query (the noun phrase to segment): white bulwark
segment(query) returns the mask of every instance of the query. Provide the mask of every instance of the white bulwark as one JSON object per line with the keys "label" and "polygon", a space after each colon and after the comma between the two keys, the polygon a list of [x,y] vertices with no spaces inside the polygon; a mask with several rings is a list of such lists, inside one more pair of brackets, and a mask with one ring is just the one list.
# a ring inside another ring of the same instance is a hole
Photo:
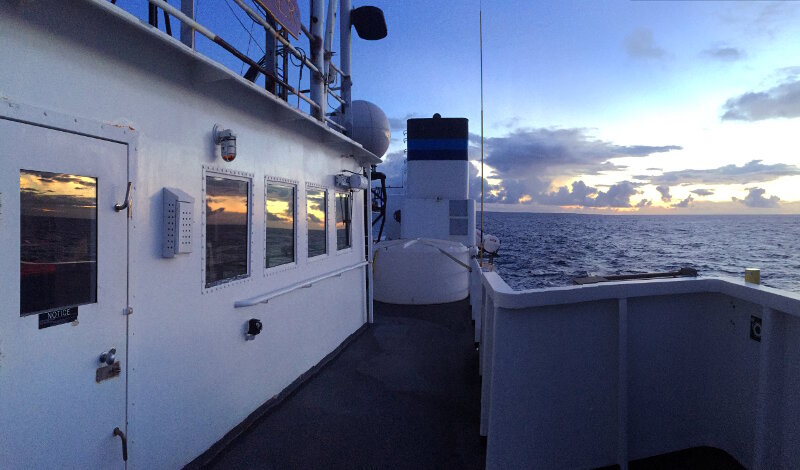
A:
{"label": "white bulwark", "polygon": [[[335,188],[334,177],[340,174],[362,173],[379,159],[329,125],[303,112],[107,1],[0,2],[0,244],[0,421],[4,429],[0,445],[0,466],[7,468],[176,468],[191,462],[262,405],[319,362],[369,320],[364,215],[366,191]],[[212,134],[217,123],[235,137],[233,161],[222,160]],[[165,194],[180,195],[175,224],[165,217]],[[165,239],[191,244],[165,248]],[[165,234],[166,229],[190,232]]]}

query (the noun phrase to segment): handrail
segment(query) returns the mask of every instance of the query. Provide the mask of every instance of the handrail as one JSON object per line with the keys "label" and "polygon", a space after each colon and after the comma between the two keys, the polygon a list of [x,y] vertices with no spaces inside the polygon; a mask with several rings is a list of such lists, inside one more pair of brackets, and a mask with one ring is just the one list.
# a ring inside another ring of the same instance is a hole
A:
{"label": "handrail", "polygon": [[251,8],[241,0],[234,0],[250,17],[266,29],[266,31],[288,48],[290,52],[313,72],[319,75],[321,74],[320,70],[295,48],[291,44],[290,42],[274,30],[265,19],[260,16],[256,11]]}
{"label": "handrail", "polygon": [[796,316],[800,316],[800,294],[760,285],[747,283],[743,280],[724,278],[683,278],[648,280],[629,282],[613,282],[597,284],[521,290],[517,291],[508,286],[497,272],[481,272],[482,283],[493,300],[494,306],[509,309],[522,309],[564,304],[623,298],[631,298],[662,295],[675,295],[697,293],[719,293],[762,305]]}
{"label": "handrail", "polygon": [[326,279],[339,276],[344,273],[367,265],[368,261],[362,261],[353,265],[343,268],[309,279],[296,283],[292,285],[250,298],[237,301],[233,304],[235,308],[242,308],[249,307],[268,302],[272,299],[302,288],[310,288],[313,284]]}
{"label": "handrail", "polygon": [[[298,90],[272,74],[263,67],[234,48],[220,37],[210,30],[187,16],[182,12],[163,0],[146,0],[151,4],[155,5],[170,14],[189,27],[222,47],[250,66],[254,67],[265,75],[271,75],[271,78],[307,103],[314,109],[318,110],[322,109],[320,105],[304,95]],[[293,54],[301,59],[306,66],[313,72],[320,74],[319,70],[309,62],[283,38],[279,34],[276,37],[283,43],[284,43]],[[259,23],[268,28],[269,24],[253,11]],[[252,10],[238,0],[233,0],[242,6],[252,12]],[[277,34],[273,29],[273,35]]]}

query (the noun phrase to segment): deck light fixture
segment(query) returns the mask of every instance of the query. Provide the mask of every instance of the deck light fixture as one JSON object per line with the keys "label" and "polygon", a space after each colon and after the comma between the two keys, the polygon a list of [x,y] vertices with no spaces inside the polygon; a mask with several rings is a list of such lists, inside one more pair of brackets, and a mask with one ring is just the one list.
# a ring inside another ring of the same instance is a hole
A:
{"label": "deck light fixture", "polygon": [[237,148],[236,145],[236,134],[230,129],[225,129],[219,124],[215,124],[213,130],[213,138],[215,145],[220,145],[221,155],[222,159],[227,162],[233,161],[236,157]]}

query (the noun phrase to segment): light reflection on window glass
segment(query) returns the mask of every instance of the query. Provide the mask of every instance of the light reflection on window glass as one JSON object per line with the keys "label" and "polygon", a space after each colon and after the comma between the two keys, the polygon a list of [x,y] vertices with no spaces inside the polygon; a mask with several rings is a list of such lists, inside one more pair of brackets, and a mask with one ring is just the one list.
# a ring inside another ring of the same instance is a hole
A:
{"label": "light reflection on window glass", "polygon": [[337,245],[337,251],[351,247],[351,228],[352,220],[351,193],[345,193],[337,192],[335,202],[336,229]]}
{"label": "light reflection on window glass", "polygon": [[20,241],[20,315],[97,302],[97,178],[59,173],[21,170],[20,175]]}
{"label": "light reflection on window glass", "polygon": [[307,206],[308,247],[308,258],[321,255],[327,253],[326,232],[327,199],[325,190],[319,189],[307,188],[306,192]]}
{"label": "light reflection on window glass", "polygon": [[295,213],[295,185],[281,183],[267,182],[266,213],[266,258],[265,262],[267,268],[295,262],[295,229],[294,225]]}
{"label": "light reflection on window glass", "polygon": [[208,175],[206,179],[206,249],[205,286],[210,287],[234,279],[248,276],[249,214],[249,181]]}

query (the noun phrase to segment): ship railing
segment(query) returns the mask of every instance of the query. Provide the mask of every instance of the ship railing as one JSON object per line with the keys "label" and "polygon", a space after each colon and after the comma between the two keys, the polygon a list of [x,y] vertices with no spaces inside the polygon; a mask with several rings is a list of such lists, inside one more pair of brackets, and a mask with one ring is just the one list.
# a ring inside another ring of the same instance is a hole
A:
{"label": "ship railing", "polygon": [[515,291],[496,273],[473,269],[472,299],[480,345],[480,370],[482,375],[481,434],[487,437],[487,468],[591,468],[615,465],[627,468],[628,461],[707,445],[721,449],[749,468],[800,468],[800,405],[800,295],[736,280],[708,278],[653,280]]}
{"label": "ship railing", "polygon": [[[291,104],[288,94],[298,97],[296,108],[301,109],[300,100],[307,104],[311,115],[328,126],[347,135],[350,88],[349,61],[349,31],[342,35],[346,40],[346,54],[342,48],[342,55],[346,55],[348,64],[338,66],[330,60],[334,54],[329,50],[323,50],[323,40],[321,31],[309,31],[305,26],[301,26],[301,31],[309,40],[309,46],[312,51],[311,58],[289,41],[288,36],[274,27],[270,20],[261,15],[244,0],[232,0],[238,7],[269,34],[271,38],[281,44],[285,52],[296,58],[299,76],[303,75],[302,69],[306,69],[310,74],[310,89],[302,90],[288,83],[288,76],[280,77],[276,70],[269,70],[266,66],[251,58],[209,28],[195,20],[195,0],[180,0],[180,9],[164,0],[147,0],[148,4],[162,11],[181,22],[179,40],[188,47],[195,50],[195,32],[200,34],[263,75],[272,83],[279,85],[285,92],[272,92]],[[327,112],[331,100],[335,103],[333,112]],[[165,32],[171,36],[171,27],[165,27]],[[326,46],[330,47],[331,38],[326,38]],[[329,11],[328,22],[332,21],[334,17]],[[324,55],[315,64],[312,59]],[[349,7],[349,2],[342,2],[343,7]],[[335,14],[335,4],[331,2],[328,8],[334,7]],[[338,82],[338,87],[330,86]],[[333,36],[331,32],[325,36]]]}

